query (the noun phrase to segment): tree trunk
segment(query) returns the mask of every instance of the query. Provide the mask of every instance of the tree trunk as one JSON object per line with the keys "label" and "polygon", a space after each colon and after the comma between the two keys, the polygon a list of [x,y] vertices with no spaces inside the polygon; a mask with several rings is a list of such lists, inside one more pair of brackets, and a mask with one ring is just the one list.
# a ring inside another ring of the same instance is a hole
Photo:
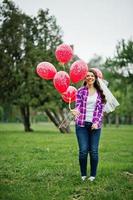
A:
{"label": "tree trunk", "polygon": [[103,121],[104,128],[105,126],[106,128],[108,116],[106,115],[108,114],[104,114]]}
{"label": "tree trunk", "polygon": [[[62,110],[60,110],[59,113],[53,112],[55,117],[58,121],[58,128],[62,122],[63,119],[64,121],[64,117],[65,118]],[[62,130],[66,131],[64,132],[66,133],[70,133],[70,127],[67,122],[63,128],[62,126]],[[61,129],[60,127],[59,130]]]}
{"label": "tree trunk", "polygon": [[132,124],[132,116],[130,115],[128,115],[127,119],[127,123],[130,124]]}
{"label": "tree trunk", "polygon": [[23,121],[24,127],[25,132],[30,132],[34,130],[32,128],[31,130],[30,123],[30,112],[29,105],[21,105],[20,108],[21,113]]}
{"label": "tree trunk", "polygon": [[110,115],[108,115],[108,122],[109,126],[111,126],[112,120]]}
{"label": "tree trunk", "polygon": [[115,123],[116,127],[119,127],[119,115],[117,113],[115,116]]}
{"label": "tree trunk", "polygon": [[64,127],[60,127],[59,129],[59,127],[62,121],[61,120],[58,114],[49,110],[50,109],[45,109],[45,111],[47,115],[49,118],[59,130],[61,133],[70,133],[70,127],[68,126]]}
{"label": "tree trunk", "polygon": [[131,124],[133,124],[133,116],[131,116]]}

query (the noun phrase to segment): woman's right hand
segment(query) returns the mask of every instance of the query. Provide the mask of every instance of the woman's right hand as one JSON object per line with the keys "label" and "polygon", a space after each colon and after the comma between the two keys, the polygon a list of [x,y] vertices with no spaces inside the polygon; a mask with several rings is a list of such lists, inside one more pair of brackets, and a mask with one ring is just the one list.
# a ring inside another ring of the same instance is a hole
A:
{"label": "woman's right hand", "polygon": [[74,116],[75,118],[79,116],[80,114],[80,112],[76,109],[72,109],[71,112]]}

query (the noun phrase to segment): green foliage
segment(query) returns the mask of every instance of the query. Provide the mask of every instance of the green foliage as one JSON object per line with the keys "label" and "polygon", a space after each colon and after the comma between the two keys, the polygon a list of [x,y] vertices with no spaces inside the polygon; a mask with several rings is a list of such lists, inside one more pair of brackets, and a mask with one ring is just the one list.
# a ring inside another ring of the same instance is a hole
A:
{"label": "green foliage", "polygon": [[0,122],[2,120],[3,116],[3,107],[0,106]]}
{"label": "green foliage", "polygon": [[[67,135],[59,134],[58,130],[54,128],[53,124],[42,123],[44,124],[34,124],[33,128],[36,130],[33,134],[22,134],[22,126],[17,124],[8,124],[8,126],[0,123],[0,139],[1,143],[0,148],[0,155],[1,159],[0,166],[1,183],[0,190],[0,199],[5,200],[13,199],[14,200],[49,200],[53,199],[62,200],[74,199],[87,200],[108,200],[132,200],[133,178],[132,161],[133,163],[132,150],[133,133],[132,135],[133,126],[122,126],[118,129],[111,127],[104,128],[101,136],[100,147],[100,156],[98,172],[95,182],[92,183],[88,180],[84,182],[81,181],[80,176],[78,158],[78,152],[76,136],[72,133]],[[88,166],[88,175],[90,170]]]}
{"label": "green foliage", "polygon": [[[42,10],[38,11],[37,17],[30,17],[24,13],[19,10],[12,1],[5,0],[1,6],[0,11],[0,18],[1,22],[0,35],[1,46],[0,57],[0,67],[1,69],[0,74],[0,78],[2,81],[0,89],[0,92],[4,94],[1,98],[1,102],[11,102],[17,105],[22,105],[41,106],[48,102],[52,102],[53,98],[56,95],[51,82],[44,80],[37,76],[36,71],[36,67],[39,62],[45,61],[52,62],[57,67],[57,62],[54,55],[55,48],[62,42],[61,37],[62,37],[61,28],[57,25],[55,17],[50,15],[49,10]],[[56,100],[59,98],[55,98],[55,102]]]}
{"label": "green foliage", "polygon": [[117,44],[116,49],[116,55],[112,58],[108,58],[105,63],[104,66],[104,72],[105,80],[106,78],[109,82],[109,86],[116,97],[120,103],[120,105],[117,111],[121,117],[123,117],[130,118],[130,122],[131,124],[131,120],[133,111],[133,105],[132,107],[133,101],[133,95],[132,91],[133,83],[133,42],[132,40],[124,41],[126,40],[122,40]]}
{"label": "green foliage", "polygon": [[23,115],[24,125],[28,127],[24,130],[30,130],[30,118],[29,107],[41,109],[48,108],[55,110],[60,110],[63,106],[62,101],[58,102],[60,98],[59,94],[55,90],[52,81],[47,81],[40,78],[36,73],[36,68],[39,63],[45,61],[51,62],[55,65],[57,69],[59,68],[54,53],[56,48],[62,41],[62,33],[61,28],[57,25],[55,16],[51,16],[48,9],[44,10],[39,10],[36,17],[31,17],[19,10],[12,1],[4,0],[0,7],[0,44],[0,78],[1,82],[0,89],[0,93],[3,94],[0,98],[0,103],[3,105],[7,103],[17,105],[21,108],[22,117]]}
{"label": "green foliage", "polygon": [[5,101],[9,102],[15,98],[14,94],[16,89],[17,83],[17,81],[15,77],[16,71],[16,66],[20,57],[22,52],[20,47],[21,43],[22,29],[22,18],[20,12],[11,1],[9,1],[5,0],[1,6],[0,7],[0,78],[1,82],[0,89],[1,94],[3,94],[0,99],[1,101],[5,102]]}

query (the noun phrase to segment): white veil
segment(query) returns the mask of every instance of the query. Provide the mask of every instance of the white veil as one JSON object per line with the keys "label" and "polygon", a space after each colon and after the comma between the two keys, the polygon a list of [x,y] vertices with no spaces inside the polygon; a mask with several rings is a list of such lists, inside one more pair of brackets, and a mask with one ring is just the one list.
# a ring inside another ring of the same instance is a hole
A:
{"label": "white veil", "polygon": [[104,108],[104,112],[109,113],[115,110],[116,107],[119,106],[119,102],[117,100],[113,95],[109,89],[108,89],[107,85],[108,81],[107,83],[106,81],[99,78],[98,79],[99,83],[101,88],[102,89],[105,96],[107,102],[106,103]]}

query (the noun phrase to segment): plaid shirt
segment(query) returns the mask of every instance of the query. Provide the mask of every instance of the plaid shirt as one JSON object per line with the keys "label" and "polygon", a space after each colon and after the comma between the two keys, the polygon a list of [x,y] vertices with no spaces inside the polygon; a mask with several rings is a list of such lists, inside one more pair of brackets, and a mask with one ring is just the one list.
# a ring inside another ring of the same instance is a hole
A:
{"label": "plaid shirt", "polygon": [[[82,86],[84,87],[79,88],[77,93],[76,102],[76,108],[80,113],[80,114],[76,119],[76,124],[80,126],[84,127],[85,123],[86,113],[86,108],[87,98],[89,94],[88,89],[86,86]],[[96,104],[93,115],[92,123],[96,123],[99,129],[100,127],[101,129],[102,123],[103,113],[104,103],[103,105],[100,93],[98,93],[97,100],[96,99]]]}

